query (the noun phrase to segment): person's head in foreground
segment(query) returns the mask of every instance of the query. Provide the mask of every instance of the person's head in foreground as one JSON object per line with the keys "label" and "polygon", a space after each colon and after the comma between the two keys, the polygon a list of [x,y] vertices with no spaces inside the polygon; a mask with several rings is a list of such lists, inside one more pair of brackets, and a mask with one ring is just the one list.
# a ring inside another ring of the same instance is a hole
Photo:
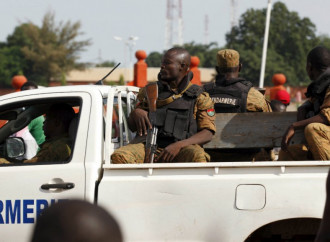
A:
{"label": "person's head in foreground", "polygon": [[122,234],[119,226],[115,219],[104,209],[96,205],[80,200],[66,200],[52,205],[48,208],[46,208],[38,218],[34,229],[31,242],[75,242],[79,241],[84,242],[122,242],[123,240]]}

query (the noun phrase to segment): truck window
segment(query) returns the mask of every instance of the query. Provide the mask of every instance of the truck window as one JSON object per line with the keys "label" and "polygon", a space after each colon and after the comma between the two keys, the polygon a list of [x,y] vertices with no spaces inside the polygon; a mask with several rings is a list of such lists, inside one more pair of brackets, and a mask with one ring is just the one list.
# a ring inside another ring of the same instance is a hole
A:
{"label": "truck window", "polygon": [[70,161],[73,154],[74,147],[79,120],[81,102],[80,98],[64,98],[60,99],[49,99],[35,100],[28,102],[11,104],[0,108],[0,165],[18,165],[54,163],[65,163]]}

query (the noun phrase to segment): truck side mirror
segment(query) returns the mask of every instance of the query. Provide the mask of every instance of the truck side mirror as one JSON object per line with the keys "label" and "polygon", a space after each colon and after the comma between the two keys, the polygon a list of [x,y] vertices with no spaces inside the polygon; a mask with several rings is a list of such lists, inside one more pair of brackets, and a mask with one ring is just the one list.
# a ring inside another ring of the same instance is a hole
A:
{"label": "truck side mirror", "polygon": [[18,137],[9,137],[11,138],[7,138],[5,144],[5,152],[7,157],[10,158],[16,158],[21,156],[25,154],[25,146],[24,141],[22,138]]}

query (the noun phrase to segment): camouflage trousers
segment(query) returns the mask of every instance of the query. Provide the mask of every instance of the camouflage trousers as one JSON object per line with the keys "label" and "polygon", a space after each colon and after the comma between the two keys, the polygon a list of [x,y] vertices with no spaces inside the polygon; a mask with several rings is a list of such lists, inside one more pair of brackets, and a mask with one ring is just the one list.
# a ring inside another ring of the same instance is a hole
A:
{"label": "camouflage trousers", "polygon": [[[111,163],[116,164],[129,164],[144,163],[145,151],[145,143],[138,143],[136,144],[129,144],[118,149],[112,154],[111,159]],[[180,163],[179,162],[210,162],[210,157],[204,150],[201,146],[197,145],[189,145],[189,146],[182,148],[178,155],[174,159],[172,162]],[[158,148],[154,158],[156,159],[163,149],[162,148]]]}
{"label": "camouflage trousers", "polygon": [[324,124],[318,123],[311,123],[305,127],[304,134],[306,139],[307,145],[301,144],[290,145],[287,152],[280,150],[278,161],[287,161],[291,160],[295,161],[302,160],[330,160],[330,127]]}

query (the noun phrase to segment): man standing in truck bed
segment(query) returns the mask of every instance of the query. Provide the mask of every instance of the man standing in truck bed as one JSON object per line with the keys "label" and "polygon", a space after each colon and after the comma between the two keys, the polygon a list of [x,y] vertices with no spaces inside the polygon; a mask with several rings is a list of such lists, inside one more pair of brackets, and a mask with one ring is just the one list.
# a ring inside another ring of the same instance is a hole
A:
{"label": "man standing in truck bed", "polygon": [[[200,145],[204,144],[210,141],[215,131],[215,116],[213,104],[208,94],[204,92],[201,87],[191,84],[192,75],[189,71],[190,61],[190,54],[183,48],[176,47],[167,51],[162,58],[161,69],[158,77],[159,81],[157,82],[159,95],[157,102],[157,125],[159,129],[157,137],[158,152],[156,156],[155,162],[209,162],[210,158]],[[138,95],[139,102],[136,109],[132,112],[129,118],[129,124],[132,131],[137,131],[137,136],[146,136],[147,130],[152,128],[148,117],[148,105],[144,88],[142,88]],[[111,157],[113,163],[143,163],[145,154],[145,141],[140,143],[127,145],[116,150]],[[182,129],[177,127],[185,127]]]}
{"label": "man standing in truck bed", "polygon": [[[298,114],[297,121],[290,125],[283,137],[281,147],[282,149],[279,155],[279,160],[330,160],[330,129],[329,125],[330,117],[330,51],[324,47],[318,46],[310,51],[307,57],[307,61],[306,70],[312,82],[308,87],[305,95],[310,99],[298,108]],[[302,145],[298,144],[289,146],[289,142],[294,135],[296,129],[304,129],[304,134],[308,145]]]}

